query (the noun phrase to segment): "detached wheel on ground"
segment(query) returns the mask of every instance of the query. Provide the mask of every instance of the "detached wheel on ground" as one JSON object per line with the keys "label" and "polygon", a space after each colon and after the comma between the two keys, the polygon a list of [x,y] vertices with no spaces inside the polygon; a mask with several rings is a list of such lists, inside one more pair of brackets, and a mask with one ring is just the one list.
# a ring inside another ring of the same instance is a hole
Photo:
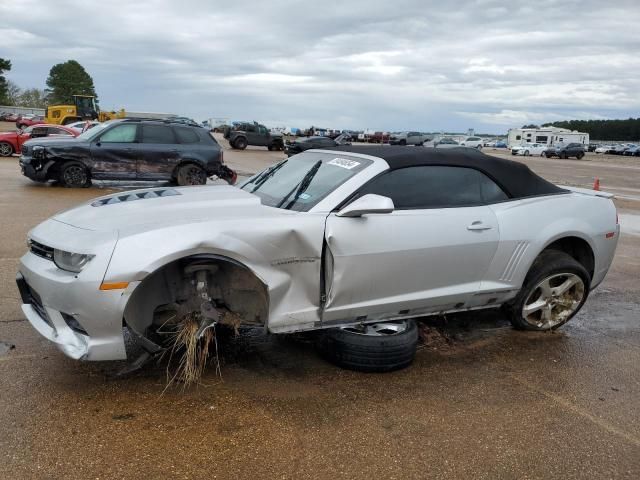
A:
{"label": "detached wheel on ground", "polygon": [[418,330],[415,320],[406,320],[392,321],[329,329],[325,332],[321,342],[321,352],[328,360],[337,365],[347,369],[365,372],[387,372],[407,367],[411,364],[415,356],[418,339]]}
{"label": "detached wheel on ground", "polygon": [[13,148],[11,144],[7,142],[0,142],[0,156],[11,156],[13,153]]}
{"label": "detached wheel on ground", "polygon": [[582,307],[587,298],[590,288],[590,275],[582,265],[568,254],[555,250],[549,250],[544,252],[537,258],[526,277],[522,289],[516,297],[505,309],[515,329],[542,331],[556,329],[570,320]]}
{"label": "detached wheel on ground", "polygon": [[176,178],[178,185],[183,186],[202,185],[206,184],[207,179],[207,175],[203,168],[197,165],[193,164],[187,164],[179,168]]}
{"label": "detached wheel on ground", "polygon": [[65,162],[60,168],[58,178],[59,183],[63,186],[69,188],[85,188],[90,186],[91,184],[90,174],[84,165],[78,162]]}

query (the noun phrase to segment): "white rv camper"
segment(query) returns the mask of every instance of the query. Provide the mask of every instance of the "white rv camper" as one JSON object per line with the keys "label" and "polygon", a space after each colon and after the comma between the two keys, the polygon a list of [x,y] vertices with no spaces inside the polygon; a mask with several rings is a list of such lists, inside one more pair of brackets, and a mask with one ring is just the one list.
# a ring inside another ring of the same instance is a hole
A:
{"label": "white rv camper", "polygon": [[551,146],[561,146],[570,143],[579,143],[585,145],[589,145],[589,134],[556,127],[543,127],[538,129],[532,128],[524,128],[510,129],[508,133],[508,138],[507,142],[510,149],[521,144],[534,143],[543,144]]}

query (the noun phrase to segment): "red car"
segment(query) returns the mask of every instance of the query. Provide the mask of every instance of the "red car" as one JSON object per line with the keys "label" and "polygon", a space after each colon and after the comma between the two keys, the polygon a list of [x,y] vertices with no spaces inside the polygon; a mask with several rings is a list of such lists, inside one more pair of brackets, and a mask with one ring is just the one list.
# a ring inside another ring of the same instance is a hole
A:
{"label": "red car", "polygon": [[42,116],[34,116],[30,117],[19,117],[16,121],[16,128],[21,129],[34,125],[45,124],[45,118]]}
{"label": "red car", "polygon": [[20,132],[12,132],[0,133],[0,156],[10,156],[14,153],[20,154],[23,143],[32,138],[46,137],[51,136],[69,136],[76,137],[81,133],[65,126],[43,124],[28,127]]}

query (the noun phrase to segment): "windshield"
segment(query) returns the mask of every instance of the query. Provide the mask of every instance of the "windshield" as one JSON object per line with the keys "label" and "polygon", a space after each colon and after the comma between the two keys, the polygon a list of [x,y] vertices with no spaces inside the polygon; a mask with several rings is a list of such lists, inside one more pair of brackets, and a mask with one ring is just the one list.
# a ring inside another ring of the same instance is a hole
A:
{"label": "windshield", "polygon": [[239,187],[260,197],[263,205],[298,211],[308,211],[339,186],[371,164],[371,160],[350,156],[341,152],[334,154],[311,152],[304,152],[281,162],[256,175]]}
{"label": "windshield", "polygon": [[113,124],[110,122],[106,122],[104,123],[96,124],[94,127],[87,130],[75,138],[81,140],[90,141],[96,136],[100,134],[106,128]]}

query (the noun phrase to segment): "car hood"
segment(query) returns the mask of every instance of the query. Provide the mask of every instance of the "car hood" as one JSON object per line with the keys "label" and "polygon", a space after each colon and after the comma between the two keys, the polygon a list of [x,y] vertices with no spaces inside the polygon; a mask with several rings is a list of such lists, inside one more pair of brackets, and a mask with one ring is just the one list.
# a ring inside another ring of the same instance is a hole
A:
{"label": "car hood", "polygon": [[32,138],[25,142],[28,146],[38,145],[48,147],[64,147],[70,145],[75,145],[83,141],[78,140],[74,137],[62,138],[58,137],[44,137]]}
{"label": "car hood", "polygon": [[2,132],[4,133],[0,133],[0,140],[5,140],[18,138],[17,137],[18,134],[15,132]]}
{"label": "car hood", "polygon": [[280,217],[296,214],[291,211],[262,205],[259,197],[233,186],[221,185],[219,186],[185,187],[162,187],[128,191],[97,198],[84,205],[56,214],[54,220],[83,229],[97,231],[110,231],[117,230],[121,232],[144,230],[164,226],[215,220],[219,221],[245,219],[269,216]]}

